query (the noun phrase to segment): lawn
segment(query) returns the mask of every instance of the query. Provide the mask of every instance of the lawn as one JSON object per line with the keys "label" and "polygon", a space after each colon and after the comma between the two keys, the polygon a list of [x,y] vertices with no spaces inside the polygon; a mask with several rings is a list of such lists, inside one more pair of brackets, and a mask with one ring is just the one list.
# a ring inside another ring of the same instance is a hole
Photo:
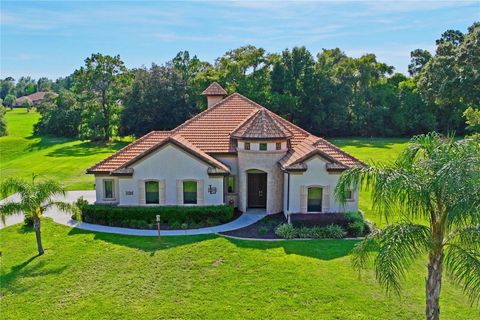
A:
{"label": "lawn", "polygon": [[[257,319],[261,318],[292,319],[416,319],[424,317],[424,294],[425,260],[417,261],[407,276],[402,296],[387,296],[375,282],[372,271],[365,271],[360,279],[351,266],[349,253],[355,242],[343,240],[291,241],[264,242],[231,240],[214,236],[147,238],[95,233],[73,229],[45,220],[43,227],[45,255],[37,257],[34,233],[24,227],[17,225],[0,230],[0,277],[2,319],[151,319],[166,318],[195,319]],[[7,113],[9,136],[0,138],[2,177],[11,176],[29,177],[33,172],[62,181],[70,189],[93,189],[93,177],[84,174],[85,169],[121,147],[125,142],[102,145],[79,140],[32,136],[33,125],[38,119],[38,115],[18,109]],[[392,160],[406,145],[406,139],[335,139],[334,143],[366,162]],[[442,290],[442,319],[472,319],[478,316],[478,310],[470,307],[460,289],[445,281]],[[369,212],[369,198],[363,192],[360,205],[377,224],[384,224]]]}
{"label": "lawn", "polygon": [[126,142],[120,141],[107,144],[101,144],[78,140],[52,137],[41,137],[33,136],[33,127],[39,118],[38,113],[34,112],[27,113],[25,108],[12,110],[6,113],[8,136],[0,137],[0,147],[1,153],[0,170],[2,178],[13,176],[30,178],[32,173],[39,174],[45,177],[53,178],[61,182],[70,190],[78,190],[93,189],[94,180],[92,175],[85,175],[85,169],[114,152],[126,144]]}
{"label": "lawn", "polygon": [[[424,310],[424,262],[417,262],[407,276],[402,296],[387,296],[375,282],[371,271],[362,273],[362,279],[352,268],[348,254],[355,242],[346,240],[293,241],[268,242],[231,240],[215,236],[169,237],[157,238],[125,236],[88,232],[62,226],[46,220],[42,227],[46,254],[35,257],[36,247],[33,232],[18,225],[0,230],[1,242],[1,305],[2,319],[263,319],[422,319]],[[442,319],[475,319],[479,311],[469,306],[460,290],[445,280],[442,290]]]}

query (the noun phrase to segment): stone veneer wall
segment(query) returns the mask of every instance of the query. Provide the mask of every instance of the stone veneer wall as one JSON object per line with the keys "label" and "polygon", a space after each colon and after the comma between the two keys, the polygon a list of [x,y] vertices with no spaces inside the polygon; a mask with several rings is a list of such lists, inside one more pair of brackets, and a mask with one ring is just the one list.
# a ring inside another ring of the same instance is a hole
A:
{"label": "stone veneer wall", "polygon": [[238,150],[238,166],[239,188],[239,211],[246,211],[247,207],[248,194],[247,191],[247,170],[260,170],[267,173],[267,199],[266,210],[267,214],[275,214],[283,211],[283,173],[278,162],[285,154],[286,150],[274,151],[240,150]]}

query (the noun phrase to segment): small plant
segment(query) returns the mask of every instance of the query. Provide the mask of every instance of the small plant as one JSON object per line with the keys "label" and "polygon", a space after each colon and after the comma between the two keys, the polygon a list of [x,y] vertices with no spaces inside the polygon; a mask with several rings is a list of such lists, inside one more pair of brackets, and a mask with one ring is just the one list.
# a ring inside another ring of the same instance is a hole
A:
{"label": "small plant", "polygon": [[313,233],[314,228],[308,227],[303,226],[303,227],[298,228],[296,231],[296,237],[301,238],[314,238]]}
{"label": "small plant", "polygon": [[280,237],[286,239],[292,239],[296,237],[296,232],[295,228],[291,225],[287,224],[282,224],[275,229],[275,234]]}
{"label": "small plant", "polygon": [[363,236],[365,231],[365,222],[363,221],[356,221],[351,223],[346,227],[351,235],[356,237]]}
{"label": "small plant", "polygon": [[259,231],[259,233],[263,235],[268,233],[270,230],[271,229],[266,226],[261,226],[258,231]]}
{"label": "small plant", "polygon": [[181,223],[177,221],[174,221],[170,223],[170,227],[173,229],[180,229],[182,224]]}
{"label": "small plant", "polygon": [[323,228],[325,233],[324,236],[324,238],[336,239],[340,239],[344,237],[346,234],[346,233],[342,227],[338,225],[332,224]]}
{"label": "small plant", "polygon": [[189,226],[188,223],[184,222],[186,223],[182,223],[181,225],[181,229],[188,229]]}

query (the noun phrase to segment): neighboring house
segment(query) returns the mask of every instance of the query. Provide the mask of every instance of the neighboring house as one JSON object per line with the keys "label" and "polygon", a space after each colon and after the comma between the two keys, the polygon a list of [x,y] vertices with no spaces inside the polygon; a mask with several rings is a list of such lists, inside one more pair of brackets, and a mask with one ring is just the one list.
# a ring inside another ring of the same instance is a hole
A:
{"label": "neighboring house", "polygon": [[171,131],[152,131],[119,151],[88,169],[87,173],[95,175],[96,191],[96,203],[116,204],[125,206],[152,205],[221,205],[233,201],[240,211],[245,211],[249,208],[264,208],[268,214],[280,213],[320,213],[350,211],[358,210],[358,191],[353,189],[349,200],[344,207],[334,200],[333,193],[341,171],[363,163],[330,143],[307,132],[240,94],[235,93],[225,98],[226,92],[219,84],[213,83],[202,93],[208,98],[208,109],[195,116]]}
{"label": "neighboring house", "polygon": [[44,100],[46,96],[50,95],[53,96],[57,96],[57,94],[53,92],[38,92],[25,96],[20,97],[16,99],[15,100],[13,104],[14,107],[22,107],[27,99],[31,101],[34,107],[35,106],[39,104]]}

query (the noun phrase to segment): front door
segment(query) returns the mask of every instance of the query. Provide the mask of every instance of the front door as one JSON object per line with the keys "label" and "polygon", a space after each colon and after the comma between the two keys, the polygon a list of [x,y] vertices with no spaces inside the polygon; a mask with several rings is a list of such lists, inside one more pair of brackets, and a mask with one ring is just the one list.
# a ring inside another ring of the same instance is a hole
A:
{"label": "front door", "polygon": [[267,184],[267,173],[248,173],[248,208],[266,208]]}

